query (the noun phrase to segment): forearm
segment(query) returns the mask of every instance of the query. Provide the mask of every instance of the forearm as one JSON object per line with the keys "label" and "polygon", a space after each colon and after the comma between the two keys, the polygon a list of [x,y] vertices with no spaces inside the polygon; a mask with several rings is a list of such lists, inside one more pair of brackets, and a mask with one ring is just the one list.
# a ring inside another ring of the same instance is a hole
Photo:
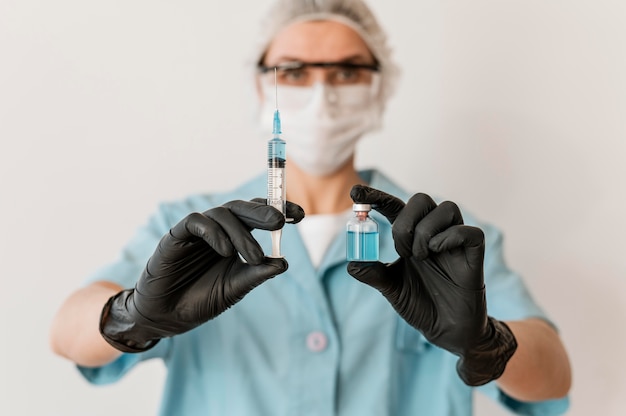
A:
{"label": "forearm", "polygon": [[100,366],[108,363],[120,356],[121,352],[115,349],[104,340],[99,332],[99,322],[102,309],[104,305],[110,297],[119,292],[122,288],[112,283],[106,282],[96,282],[73,293],[60,308],[53,321],[50,334],[50,342],[52,350],[57,354],[83,366],[92,367]]}
{"label": "forearm", "polygon": [[568,357],[557,333],[551,326],[541,319],[529,319],[522,321],[511,321],[506,323],[514,333],[519,347],[508,363],[505,372],[497,381],[500,388],[506,393],[512,397],[522,401],[537,401],[564,397],[568,393],[571,383],[571,371]]}

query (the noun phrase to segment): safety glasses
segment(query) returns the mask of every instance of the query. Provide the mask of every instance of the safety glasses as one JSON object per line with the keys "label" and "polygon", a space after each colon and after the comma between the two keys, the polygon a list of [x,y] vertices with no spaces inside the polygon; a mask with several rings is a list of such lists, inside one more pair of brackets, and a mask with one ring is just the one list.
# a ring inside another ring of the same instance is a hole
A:
{"label": "safety glasses", "polygon": [[378,63],[370,64],[363,64],[348,62],[307,62],[291,61],[289,62],[284,62],[274,66],[267,66],[259,64],[258,69],[262,77],[272,79],[267,81],[274,82],[274,77],[278,85],[301,86],[310,86],[317,82],[324,83],[333,86],[367,84],[371,84],[374,80],[375,76],[380,70]]}

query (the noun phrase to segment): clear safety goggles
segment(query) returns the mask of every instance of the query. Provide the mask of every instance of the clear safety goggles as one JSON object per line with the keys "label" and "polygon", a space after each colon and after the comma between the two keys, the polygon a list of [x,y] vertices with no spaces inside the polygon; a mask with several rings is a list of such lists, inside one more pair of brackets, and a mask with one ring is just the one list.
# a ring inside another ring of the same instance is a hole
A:
{"label": "clear safety goggles", "polygon": [[[279,85],[308,87],[320,82],[332,86],[355,85],[370,85],[376,83],[380,70],[378,63],[372,64],[362,64],[347,62],[307,62],[291,61],[278,64],[275,66],[267,66],[259,64],[258,69],[265,82],[273,84],[275,82]],[[324,73],[321,81],[318,73]]]}

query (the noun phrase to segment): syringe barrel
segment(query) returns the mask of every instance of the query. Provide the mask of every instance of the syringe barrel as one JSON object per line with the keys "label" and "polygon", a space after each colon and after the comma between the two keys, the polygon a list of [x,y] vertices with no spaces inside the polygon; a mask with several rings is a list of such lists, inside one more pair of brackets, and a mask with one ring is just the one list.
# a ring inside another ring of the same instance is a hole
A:
{"label": "syringe barrel", "polygon": [[286,156],[286,151],[285,141],[276,136],[268,142],[268,159],[267,204],[272,206],[280,210],[284,215],[286,212],[286,187],[285,178]]}
{"label": "syringe barrel", "polygon": [[272,167],[274,163],[278,163],[282,162],[284,169],[284,164],[286,160],[286,142],[277,135],[275,135],[272,139],[268,141],[268,167]]}

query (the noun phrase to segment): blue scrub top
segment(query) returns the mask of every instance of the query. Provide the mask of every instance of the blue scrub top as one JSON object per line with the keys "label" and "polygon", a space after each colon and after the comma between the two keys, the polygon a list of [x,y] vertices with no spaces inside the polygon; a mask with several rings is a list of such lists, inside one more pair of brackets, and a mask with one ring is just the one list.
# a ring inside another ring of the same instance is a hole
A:
{"label": "blue scrub top", "polygon": [[[261,415],[282,416],[305,415],[354,415],[397,416],[408,415],[463,416],[472,414],[472,389],[460,381],[455,368],[457,357],[427,342],[421,334],[403,321],[379,292],[349,276],[346,271],[344,229],[339,230],[319,268],[314,269],[296,226],[286,225],[283,232],[282,248],[289,265],[288,271],[257,287],[241,301],[216,318],[185,334],[162,340],[151,350],[137,354],[124,354],[114,362],[99,368],[78,367],[82,374],[95,385],[115,382],[142,360],[160,358],[168,368],[160,415]],[[233,192],[193,196],[181,201],[161,205],[158,211],[127,245],[116,262],[98,271],[89,281],[112,281],[124,287],[133,287],[160,239],[176,223],[191,212],[201,212],[234,199],[246,200],[265,195],[266,176],[259,176]],[[517,320],[533,317],[548,319],[533,300],[520,278],[504,264],[501,232],[487,224],[480,223],[463,211],[465,223],[482,227],[486,237],[485,274],[489,315],[501,320]],[[478,388],[519,415],[561,415],[568,407],[568,399],[529,403],[520,402],[506,396],[493,382]],[[379,224],[381,261],[390,262],[397,258],[388,221],[376,212],[371,215]],[[377,171],[365,171],[360,174],[368,184],[406,200],[411,196]],[[267,254],[271,247],[269,232],[253,231]]]}

